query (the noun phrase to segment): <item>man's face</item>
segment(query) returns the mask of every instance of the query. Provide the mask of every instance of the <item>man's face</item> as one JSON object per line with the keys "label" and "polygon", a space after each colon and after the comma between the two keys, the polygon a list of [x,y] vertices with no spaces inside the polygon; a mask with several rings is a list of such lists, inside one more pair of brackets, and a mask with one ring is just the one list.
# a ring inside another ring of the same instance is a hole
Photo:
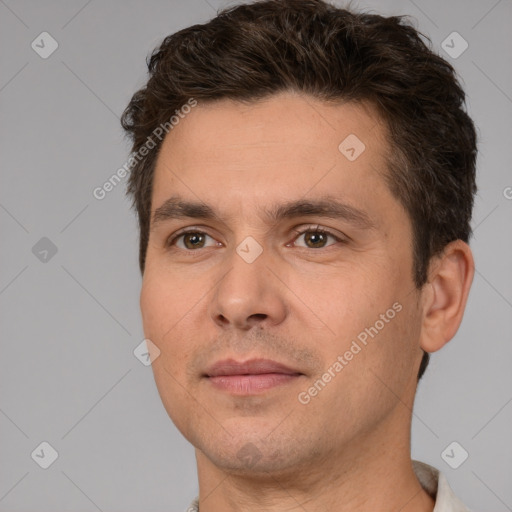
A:
{"label": "man's face", "polygon": [[[362,440],[385,439],[392,429],[406,435],[412,400],[420,358],[421,298],[412,281],[412,234],[410,218],[384,182],[386,141],[383,125],[371,110],[353,104],[331,105],[312,98],[285,93],[247,106],[229,101],[199,105],[167,135],[158,158],[152,194],[152,215],[158,210],[158,221],[152,217],[141,299],[145,335],[162,351],[152,365],[159,392],[170,418],[200,454],[218,467],[233,471],[254,470],[283,472],[360,449]],[[317,209],[317,203],[330,200],[342,204],[336,216]],[[166,200],[198,203],[204,211],[178,209]],[[204,206],[208,205],[216,217],[205,215]],[[287,208],[295,202],[311,204],[301,207]]]}

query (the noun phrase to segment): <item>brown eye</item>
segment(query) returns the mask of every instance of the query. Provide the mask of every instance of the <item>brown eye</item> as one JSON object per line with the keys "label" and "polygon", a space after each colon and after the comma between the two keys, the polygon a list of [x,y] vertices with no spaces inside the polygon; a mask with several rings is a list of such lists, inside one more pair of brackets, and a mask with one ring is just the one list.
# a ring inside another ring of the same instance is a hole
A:
{"label": "brown eye", "polygon": [[307,232],[305,235],[305,242],[308,246],[316,248],[324,246],[328,238],[327,234],[320,232]]}
{"label": "brown eye", "polygon": [[317,249],[321,249],[333,244],[327,244],[330,237],[336,242],[342,241],[337,237],[328,231],[321,229],[317,228],[315,229],[309,229],[298,232],[297,240],[303,238],[305,245],[299,245],[299,246],[308,248]]}
{"label": "brown eye", "polygon": [[187,233],[183,235],[183,242],[187,249],[195,249],[199,247],[203,247],[205,239],[205,235],[201,233],[197,233],[191,232],[193,233]]}
{"label": "brown eye", "polygon": [[[187,231],[181,233],[177,235],[168,242],[168,246],[172,246],[174,245],[180,249],[188,251],[192,251],[206,247],[207,247],[206,242],[207,238],[213,240],[210,236],[203,232],[199,231]],[[211,246],[216,244],[210,244]]]}

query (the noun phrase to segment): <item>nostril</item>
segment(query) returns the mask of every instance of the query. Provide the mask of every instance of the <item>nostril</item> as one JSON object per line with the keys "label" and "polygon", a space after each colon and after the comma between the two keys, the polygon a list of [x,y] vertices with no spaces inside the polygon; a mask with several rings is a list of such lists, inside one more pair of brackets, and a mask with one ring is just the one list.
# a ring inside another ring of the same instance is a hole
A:
{"label": "nostril", "polygon": [[255,314],[250,316],[247,320],[250,324],[250,322],[254,322],[259,323],[268,318],[268,315],[265,315],[265,313],[255,313]]}
{"label": "nostril", "polygon": [[229,324],[229,320],[221,314],[220,316],[219,314],[219,319],[221,323],[225,324]]}
{"label": "nostril", "polygon": [[264,320],[266,319],[268,315],[264,314],[254,314],[249,317],[249,320],[253,319],[260,320]]}

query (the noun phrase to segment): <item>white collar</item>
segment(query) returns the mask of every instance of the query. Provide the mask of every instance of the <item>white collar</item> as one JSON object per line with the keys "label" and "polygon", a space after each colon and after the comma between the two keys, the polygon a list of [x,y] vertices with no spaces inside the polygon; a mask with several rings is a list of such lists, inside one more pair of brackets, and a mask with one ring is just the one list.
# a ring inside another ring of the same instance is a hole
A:
{"label": "white collar", "polygon": [[424,490],[430,494],[435,501],[435,506],[433,512],[469,512],[469,510],[455,495],[450,487],[444,474],[435,468],[429,465],[419,461],[412,461],[414,471]]}

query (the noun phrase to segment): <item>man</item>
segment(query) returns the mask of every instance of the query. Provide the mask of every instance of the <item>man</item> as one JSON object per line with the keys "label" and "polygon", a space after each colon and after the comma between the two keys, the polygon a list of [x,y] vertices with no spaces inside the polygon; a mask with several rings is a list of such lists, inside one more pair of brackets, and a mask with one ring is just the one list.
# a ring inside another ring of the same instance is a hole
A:
{"label": "man", "polygon": [[396,16],[388,18],[342,10],[318,0],[271,0],[227,9],[207,24],[190,27],[166,38],[149,60],[150,80],[135,94],[123,115],[122,123],[134,143],[129,187],[140,221],[141,311],[157,386],[167,413],[196,450],[200,494],[188,510],[206,512],[251,511],[462,511],[468,509],[453,495],[442,473],[410,458],[411,413],[417,384],[427,365],[429,353],[437,351],[454,336],[461,322],[475,268],[468,243],[475,185],[476,138],[473,123],[464,110],[464,94],[450,65],[427,48],[414,28]]}

